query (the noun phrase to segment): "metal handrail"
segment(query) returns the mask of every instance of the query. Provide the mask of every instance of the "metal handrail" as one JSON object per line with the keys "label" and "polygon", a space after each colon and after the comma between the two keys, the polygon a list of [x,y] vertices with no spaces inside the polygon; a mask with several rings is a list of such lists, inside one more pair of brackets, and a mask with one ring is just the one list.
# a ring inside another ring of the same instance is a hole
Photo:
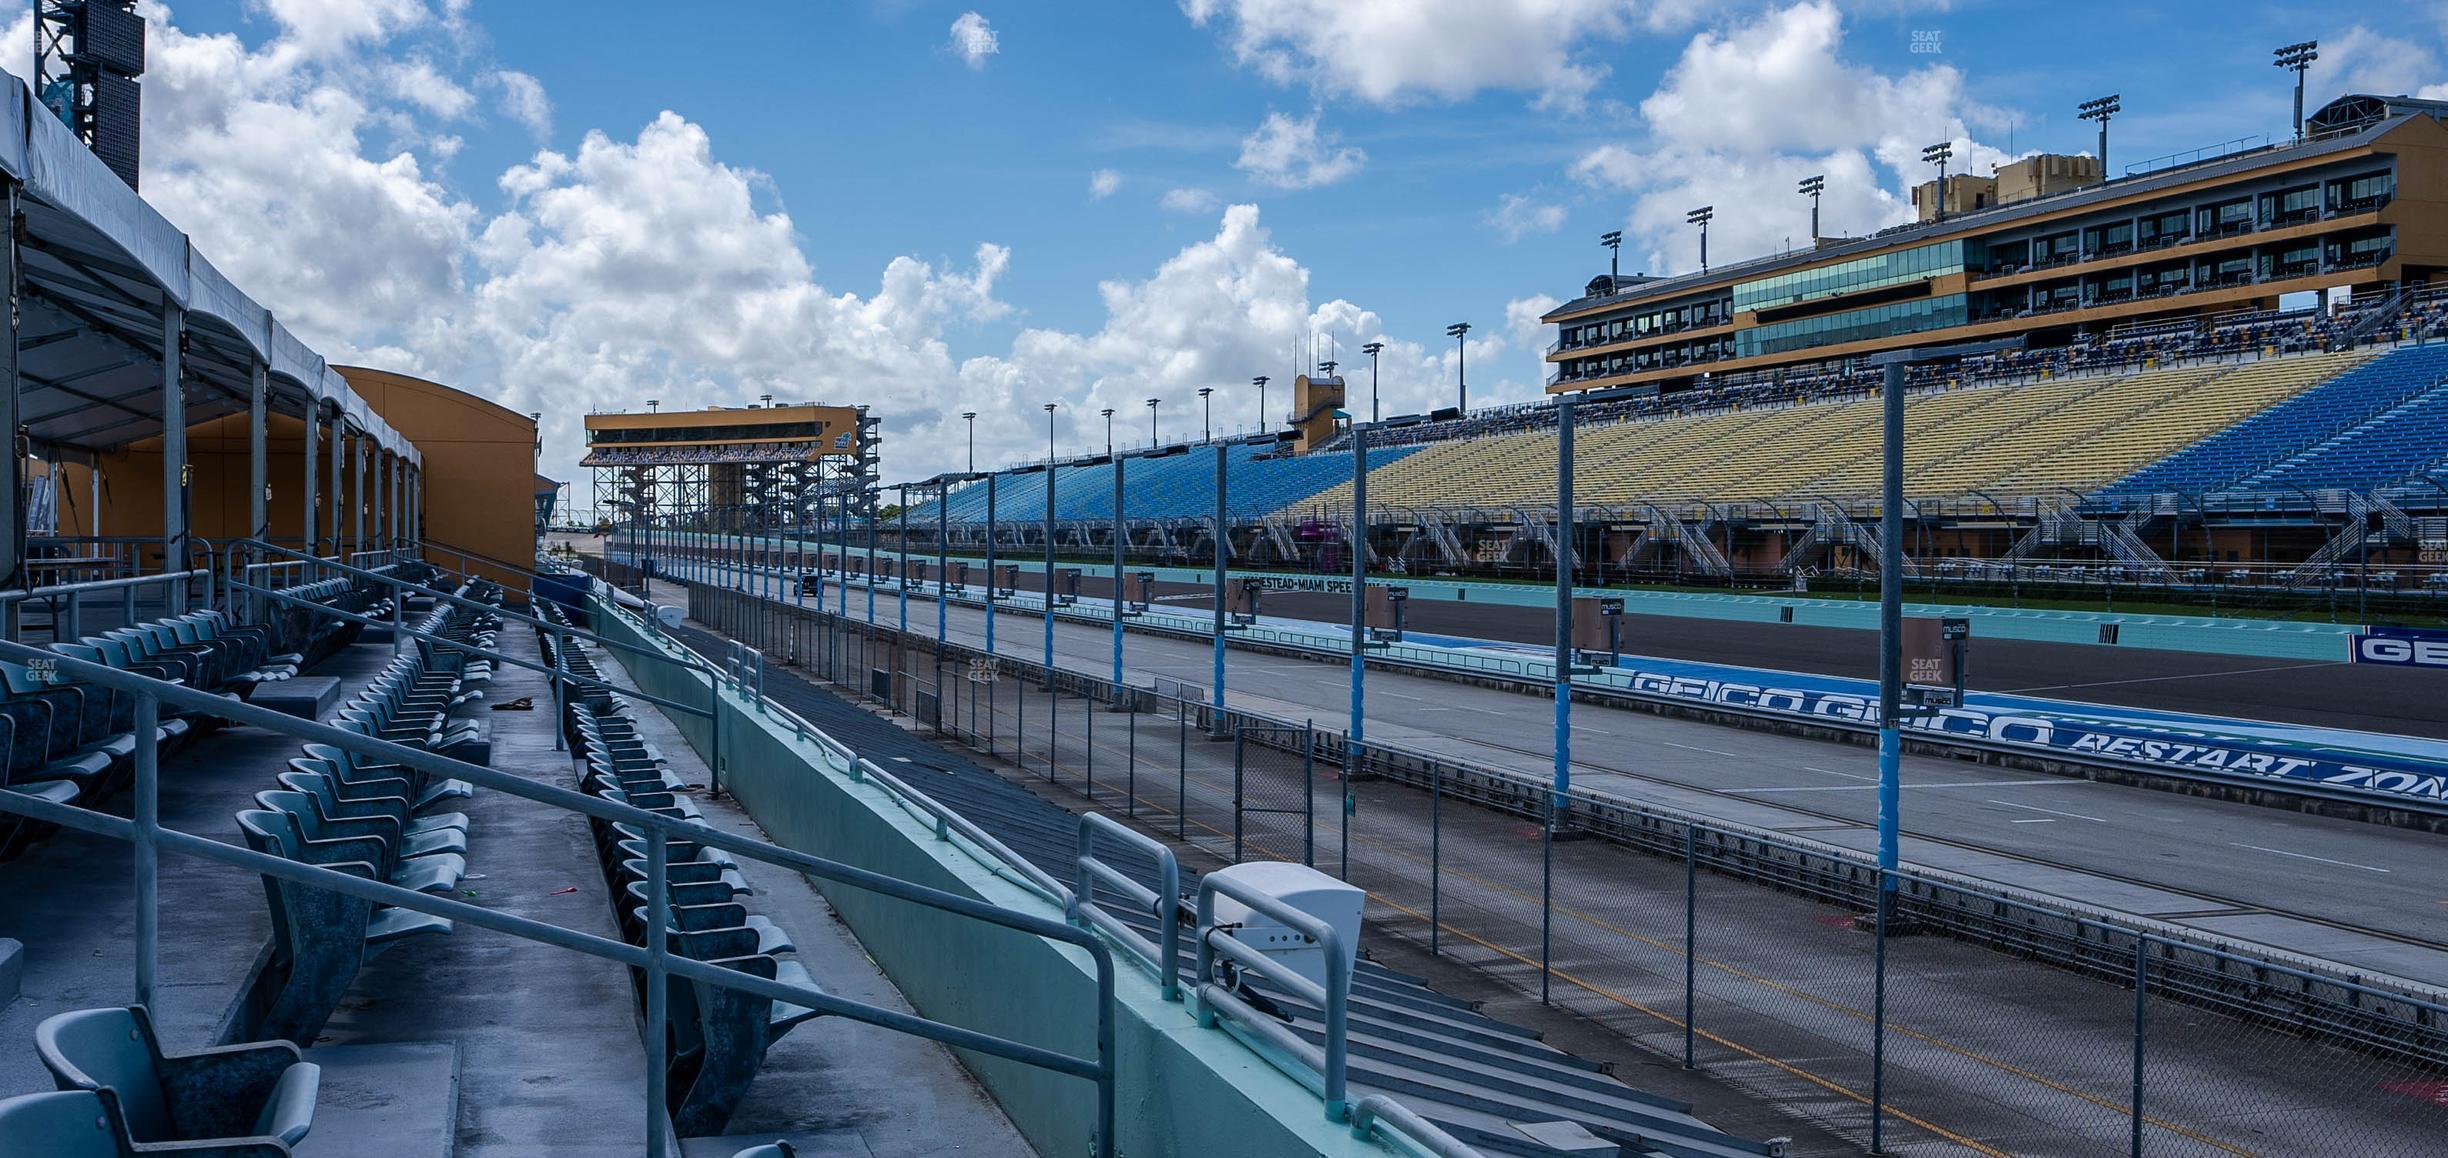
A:
{"label": "metal handrail", "polygon": [[1438,1158],[1487,1158],[1483,1151],[1459,1140],[1390,1096],[1382,1093],[1365,1095],[1352,1105],[1351,1130],[1353,1136],[1364,1141],[1372,1140],[1376,1134],[1397,1132],[1417,1149]]}
{"label": "metal handrail", "polygon": [[[158,971],[158,875],[153,856],[162,847],[388,905],[449,918],[647,970],[649,1038],[661,1037],[663,974],[674,974],[1097,1082],[1099,1103],[1095,1153],[1110,1157],[1115,1141],[1114,967],[1110,951],[1097,935],[1057,921],[738,835],[709,825],[608,800],[190,688],[0,639],[0,657],[20,663],[39,661],[81,681],[134,694],[138,733],[153,727],[162,702],[478,785],[615,824],[633,825],[648,835],[650,916],[644,948],[215,841],[158,825],[158,744],[137,745],[135,819],[129,820],[0,790],[0,809],[136,845],[138,1001],[150,1004]],[[1097,975],[1098,1054],[1091,1060],[987,1033],[679,957],[664,951],[663,845],[674,837],[878,894],[1079,947],[1090,955]],[[650,1113],[662,1126],[649,1137],[649,1154],[663,1154],[669,1127],[659,1095]],[[649,1090],[660,1095],[660,1056],[649,1059]]]}
{"label": "metal handrail", "polygon": [[[1073,892],[963,815],[848,748],[781,702],[762,697],[755,704],[759,711],[779,717],[798,737],[816,743],[846,763],[853,777],[871,780],[887,790],[906,811],[913,810],[933,821],[939,840],[956,833],[1020,875],[1022,881],[1055,903],[1069,909]],[[667,643],[702,659],[703,655],[679,638],[663,636]]]}
{"label": "metal handrail", "polygon": [[[1316,1081],[1329,1122],[1346,1121],[1348,1008],[1352,968],[1338,933],[1325,921],[1230,877],[1209,874],[1201,879],[1197,911],[1198,947],[1196,972],[1200,1026],[1216,1029],[1219,1011],[1232,1014],[1234,1027],[1258,1038],[1278,1052],[1305,1065],[1310,1072],[1285,1071],[1305,1084]],[[1322,986],[1259,950],[1243,944],[1215,924],[1215,898],[1221,894],[1312,938],[1324,952],[1326,980]],[[1323,1049],[1301,1037],[1276,1018],[1261,1013],[1214,979],[1217,957],[1227,958],[1243,969],[1264,977],[1323,1010]]]}
{"label": "metal handrail", "polygon": [[[1179,980],[1180,868],[1171,848],[1100,813],[1082,813],[1076,836],[1076,881],[1067,917],[1104,933],[1148,964],[1160,980],[1165,1001],[1181,1000]],[[1157,865],[1158,887],[1152,890],[1094,856],[1095,843],[1100,834],[1150,853]],[[1148,909],[1160,922],[1160,942],[1154,944],[1102,908],[1095,899],[1095,886],[1101,884],[1124,895],[1133,904]]]}

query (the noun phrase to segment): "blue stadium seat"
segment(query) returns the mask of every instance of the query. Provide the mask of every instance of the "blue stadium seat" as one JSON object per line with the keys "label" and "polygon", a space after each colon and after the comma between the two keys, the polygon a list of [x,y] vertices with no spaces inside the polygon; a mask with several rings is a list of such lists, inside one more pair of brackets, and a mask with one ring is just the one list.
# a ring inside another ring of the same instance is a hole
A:
{"label": "blue stadium seat", "polygon": [[302,1060],[298,1048],[287,1041],[263,1041],[179,1054],[164,1053],[146,1010],[138,1006],[73,1011],[54,1015],[37,1025],[36,1052],[62,1092],[109,1090],[116,1096],[131,1138],[138,1143],[193,1142],[270,1138],[292,1148],[306,1137],[312,1124],[321,1069]]}
{"label": "blue stadium seat", "polygon": [[[1231,516],[1252,519],[1292,506],[1350,478],[1353,463],[1347,451],[1261,457],[1273,447],[1240,443],[1227,446],[1227,502]],[[1200,518],[1214,514],[1214,461],[1209,447],[1191,447],[1187,453],[1123,460],[1126,514],[1133,519]],[[1113,516],[1113,464],[1059,466],[1053,473],[1056,521],[1110,520]],[[997,520],[1016,524],[1043,520],[1048,476],[1046,471],[998,474],[994,495]],[[947,522],[983,523],[986,516],[986,484],[981,480],[953,492],[944,503]],[[1371,451],[1370,468],[1382,467],[1420,449],[1410,446]],[[936,503],[914,505],[908,518],[917,527],[936,521]]]}
{"label": "blue stadium seat", "polygon": [[[2432,390],[2448,373],[2448,343],[2402,347],[2301,393],[2129,475],[2106,488],[2111,494],[2202,493],[2241,488],[2257,476],[2272,475],[2271,485],[2317,487],[2361,487],[2397,479],[2431,459],[2408,453],[2367,459],[2319,454],[2301,470],[2289,468],[2283,484],[2273,474],[2333,439]],[[2411,424],[2389,424],[2392,432],[2403,432]]]}

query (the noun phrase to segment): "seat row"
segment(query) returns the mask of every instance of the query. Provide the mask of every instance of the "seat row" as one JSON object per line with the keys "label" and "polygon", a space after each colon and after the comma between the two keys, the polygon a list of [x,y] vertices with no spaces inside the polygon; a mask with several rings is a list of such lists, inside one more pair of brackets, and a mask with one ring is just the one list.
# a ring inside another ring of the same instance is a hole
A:
{"label": "seat row", "polygon": [[286,1158],[311,1130],[321,1073],[289,1040],[259,1041],[174,1055],[163,1050],[146,1007],[75,1010],[48,1017],[36,1029],[36,1049],[57,1091],[0,1099],[0,1153],[48,1158],[113,1158],[154,1153],[210,1154],[217,1158]]}
{"label": "seat row", "polygon": [[[768,1049],[792,1028],[819,1015],[816,1010],[673,975],[666,980],[667,1036],[662,1046],[670,1115],[681,1137],[721,1134],[760,1068]],[[673,954],[791,985],[818,989],[786,932],[745,903],[755,893],[728,852],[689,840],[668,841],[666,945]],[[584,791],[608,800],[695,823],[703,815],[660,751],[640,735],[622,700],[599,688],[573,688],[565,713]],[[650,918],[646,833],[634,824],[595,822],[598,857],[610,889],[616,924],[626,942],[644,945]],[[578,642],[566,645],[540,632],[549,655],[557,647],[562,668],[588,681],[601,678],[592,658]],[[637,971],[632,976],[643,1002],[646,977]]]}
{"label": "seat row", "polygon": [[[366,756],[338,746],[310,743],[236,821],[247,844],[254,851],[424,893],[446,895],[457,889],[466,872],[468,818],[441,808],[473,794],[469,785],[406,764]],[[349,990],[364,962],[412,936],[453,931],[450,920],[268,876],[263,879],[273,932],[272,952],[241,1001],[242,1034],[312,1041]],[[475,722],[454,717],[453,711],[479,699],[491,673],[472,663],[448,670],[430,661],[423,650],[408,650],[392,661],[330,719],[336,728],[453,758],[474,742]],[[454,607],[435,611],[437,634],[456,635],[479,647],[491,644],[490,614]]]}

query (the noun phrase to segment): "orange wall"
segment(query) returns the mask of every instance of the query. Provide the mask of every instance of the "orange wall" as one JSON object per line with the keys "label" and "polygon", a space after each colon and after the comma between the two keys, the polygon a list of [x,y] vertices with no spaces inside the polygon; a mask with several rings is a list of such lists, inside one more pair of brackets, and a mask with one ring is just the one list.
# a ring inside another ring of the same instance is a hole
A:
{"label": "orange wall", "polygon": [[[532,567],[535,551],[534,510],[536,424],[524,415],[478,397],[436,383],[392,372],[356,367],[335,367],[373,410],[417,447],[423,458],[423,537],[427,542],[490,557],[523,568]],[[518,590],[525,581],[509,572],[490,571],[492,577]],[[432,558],[448,566],[451,557],[437,551]]]}

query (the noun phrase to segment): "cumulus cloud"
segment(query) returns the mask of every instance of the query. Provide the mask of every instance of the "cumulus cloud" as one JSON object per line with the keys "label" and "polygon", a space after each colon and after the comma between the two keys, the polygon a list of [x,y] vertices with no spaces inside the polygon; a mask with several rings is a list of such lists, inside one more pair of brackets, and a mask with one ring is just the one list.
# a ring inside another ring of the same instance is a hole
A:
{"label": "cumulus cloud", "polygon": [[1571,168],[1575,176],[1596,186],[1634,194],[1626,232],[1643,244],[1639,263],[1660,271],[1684,271],[1697,266],[1697,233],[1683,221],[1687,209],[1716,205],[1712,252],[1745,256],[1808,243],[1809,202],[1789,192],[1800,178],[1824,173],[1823,221],[1827,233],[1866,232],[1910,218],[1909,186],[1929,177],[1918,159],[1923,146],[1943,140],[1954,144],[1954,172],[1985,172],[2011,155],[1974,139],[1973,132],[2002,126],[2007,116],[1969,99],[1961,71],[1940,63],[1893,76],[1844,58],[1842,16],[1830,0],[1807,0],[1764,12],[1751,22],[1696,35],[1639,110],[1649,132],[1643,145],[1605,144],[1586,151]]}
{"label": "cumulus cloud", "polygon": [[1555,232],[1563,223],[1567,212],[1561,205],[1536,201],[1527,195],[1509,193],[1501,196],[1496,207],[1486,214],[1487,223],[1510,242],[1531,234]]}
{"label": "cumulus cloud", "polygon": [[1265,121],[1242,141],[1241,153],[1234,164],[1260,183],[1284,189],[1302,189],[1335,183],[1356,174],[1365,163],[1366,154],[1357,147],[1341,146],[1336,134],[1320,132],[1318,111],[1305,118],[1295,118],[1281,112],[1270,112]]}
{"label": "cumulus cloud", "polygon": [[949,50],[973,70],[982,70],[988,58],[999,53],[999,39],[988,20],[975,11],[967,11],[953,21],[949,30]]}
{"label": "cumulus cloud", "polygon": [[1201,215],[1215,212],[1221,201],[1213,191],[1197,187],[1177,187],[1167,191],[1161,196],[1159,204],[1166,211],[1179,213]]}
{"label": "cumulus cloud", "polygon": [[2350,92],[2362,92],[2383,95],[2413,95],[2428,99],[2448,99],[2448,76],[2444,76],[2439,57],[2432,47],[2414,40],[2388,36],[2359,23],[2342,32],[2321,36],[2319,56],[2306,75],[2307,115],[2325,97]]}
{"label": "cumulus cloud", "polygon": [[1116,170],[1107,168],[1095,170],[1090,176],[1089,186],[1091,199],[1101,201],[1118,191],[1122,183],[1122,175]]}
{"label": "cumulus cloud", "polygon": [[1195,25],[1215,28],[1235,61],[1279,83],[1300,84],[1382,105],[1419,99],[1462,100],[1488,89],[1527,91],[1549,103],[1577,105],[1607,74],[1592,47],[1623,39],[1639,28],[1678,25],[1710,7],[1709,0],[1678,0],[1645,4],[1637,0],[1183,0],[1183,9]]}
{"label": "cumulus cloud", "polygon": [[490,75],[490,82],[501,94],[504,110],[513,120],[526,127],[538,138],[549,137],[552,125],[552,105],[540,82],[530,74],[512,70],[497,70]]}
{"label": "cumulus cloud", "polygon": [[267,12],[283,30],[282,37],[290,47],[307,58],[327,58],[363,43],[386,40],[406,30],[436,21],[438,15],[421,0],[257,0],[257,5]]}
{"label": "cumulus cloud", "polygon": [[[658,398],[671,407],[745,403],[757,397],[874,405],[883,422],[886,477],[917,478],[959,465],[962,410],[976,410],[980,461],[1000,462],[1041,453],[1044,401],[1059,400],[1058,435],[1067,449],[1097,441],[1095,411],[1109,405],[1144,418],[1144,398],[1163,397],[1166,430],[1187,429],[1199,387],[1218,387],[1216,423],[1226,431],[1257,420],[1246,382],[1257,372],[1287,377],[1296,338],[1355,352],[1363,341],[1386,341],[1380,369],[1388,413],[1421,409],[1451,397],[1453,346],[1396,339],[1373,311],[1346,300],[1311,302],[1308,269],[1272,241],[1254,205],[1223,206],[1196,187],[1166,194],[1166,208],[1212,215],[1213,227],[1150,270],[1100,283],[1101,320],[1079,329],[1025,327],[999,348],[979,350],[978,328],[1015,312],[998,294],[1018,257],[995,242],[968,238],[948,254],[908,252],[867,277],[817,279],[809,254],[828,240],[804,235],[770,177],[724,160],[705,128],[669,111],[630,131],[589,131],[568,149],[542,149],[494,177],[501,208],[482,211],[435,172],[435,144],[385,145],[378,129],[421,106],[389,85],[390,63],[455,59],[428,42],[447,21],[447,9],[391,34],[347,33],[345,59],[316,64],[282,31],[262,45],[155,24],[145,180],[149,194],[244,288],[330,357],[427,375],[545,416],[543,469],[559,478],[575,475],[584,413]],[[1505,325],[1490,318],[1469,344],[1474,400],[1534,396],[1538,380],[1509,306]],[[465,78],[435,67],[462,90],[503,86],[493,65],[472,60]]]}

